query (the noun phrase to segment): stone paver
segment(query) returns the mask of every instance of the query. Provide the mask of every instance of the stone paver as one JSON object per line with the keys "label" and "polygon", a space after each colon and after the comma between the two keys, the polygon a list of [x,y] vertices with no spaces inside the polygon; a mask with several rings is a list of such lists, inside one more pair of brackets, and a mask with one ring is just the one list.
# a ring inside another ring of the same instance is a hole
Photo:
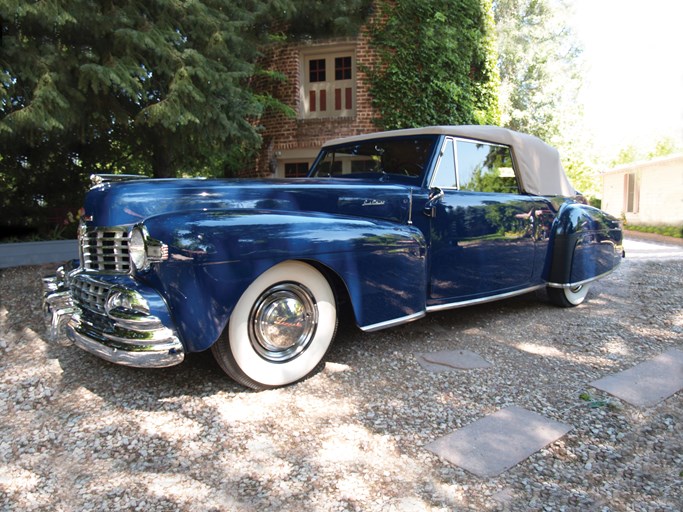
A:
{"label": "stone paver", "polygon": [[442,351],[430,353],[422,353],[416,354],[417,359],[421,366],[427,370],[433,372],[438,372],[447,371],[455,369],[466,369],[487,368],[493,365],[474,352],[467,350],[453,350],[451,351]]}
{"label": "stone paver", "polygon": [[425,448],[452,463],[478,476],[485,477],[496,476],[519,463],[537,451],[558,439],[570,431],[572,427],[546,418],[538,414],[516,406],[511,406],[479,420],[452,433],[428,444]]}
{"label": "stone paver", "polygon": [[635,406],[646,407],[654,405],[683,389],[683,351],[676,349],[672,349],[652,359],[639,364],[627,370],[602,378],[591,383],[593,387],[600,389]]}

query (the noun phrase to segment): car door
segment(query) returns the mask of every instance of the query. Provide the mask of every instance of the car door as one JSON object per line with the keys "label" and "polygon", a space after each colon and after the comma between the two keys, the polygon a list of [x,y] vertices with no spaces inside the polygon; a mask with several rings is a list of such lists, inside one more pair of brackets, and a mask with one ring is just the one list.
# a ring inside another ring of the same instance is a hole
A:
{"label": "car door", "polygon": [[430,241],[430,306],[446,305],[500,295],[530,286],[534,269],[535,232],[536,212],[546,206],[539,198],[520,194],[510,148],[505,146],[446,137],[430,185],[432,193],[431,208],[427,213],[431,216]]}

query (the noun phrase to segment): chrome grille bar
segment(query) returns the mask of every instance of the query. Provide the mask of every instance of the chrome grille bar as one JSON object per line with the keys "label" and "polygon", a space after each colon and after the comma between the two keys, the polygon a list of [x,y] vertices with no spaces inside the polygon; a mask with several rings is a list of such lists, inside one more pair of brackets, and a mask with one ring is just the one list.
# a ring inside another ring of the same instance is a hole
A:
{"label": "chrome grille bar", "polygon": [[78,276],[71,282],[71,289],[73,300],[78,306],[103,315],[105,314],[105,303],[110,289],[110,285]]}
{"label": "chrome grille bar", "polygon": [[82,263],[83,269],[90,270],[127,273],[130,269],[128,247],[128,236],[127,231],[123,228],[106,228],[87,232],[81,239]]}

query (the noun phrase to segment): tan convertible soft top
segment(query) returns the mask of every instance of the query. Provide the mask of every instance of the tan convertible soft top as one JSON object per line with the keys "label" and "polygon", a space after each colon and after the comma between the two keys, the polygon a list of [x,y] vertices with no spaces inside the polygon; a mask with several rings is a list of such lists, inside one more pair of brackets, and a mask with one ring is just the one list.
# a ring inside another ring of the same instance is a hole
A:
{"label": "tan convertible soft top", "polygon": [[495,126],[463,125],[465,126],[438,126],[373,133],[329,141],[325,146],[385,137],[421,135],[443,135],[504,145],[511,147],[516,164],[519,178],[524,191],[532,195],[555,196],[575,196],[577,192],[568,180],[560,160],[558,151],[536,137]]}

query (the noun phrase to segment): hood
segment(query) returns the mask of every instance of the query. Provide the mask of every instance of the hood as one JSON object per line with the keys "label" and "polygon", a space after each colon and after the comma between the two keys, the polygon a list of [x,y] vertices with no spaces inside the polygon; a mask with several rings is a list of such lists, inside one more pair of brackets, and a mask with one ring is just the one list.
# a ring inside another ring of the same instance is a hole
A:
{"label": "hood", "polygon": [[403,222],[408,218],[410,186],[344,179],[305,179],[268,180],[190,179],[154,179],[104,183],[91,189],[86,196],[85,213],[89,226],[115,226],[136,224],[151,216],[173,212],[204,210],[240,210],[251,209],[293,212],[314,212],[375,218]]}

